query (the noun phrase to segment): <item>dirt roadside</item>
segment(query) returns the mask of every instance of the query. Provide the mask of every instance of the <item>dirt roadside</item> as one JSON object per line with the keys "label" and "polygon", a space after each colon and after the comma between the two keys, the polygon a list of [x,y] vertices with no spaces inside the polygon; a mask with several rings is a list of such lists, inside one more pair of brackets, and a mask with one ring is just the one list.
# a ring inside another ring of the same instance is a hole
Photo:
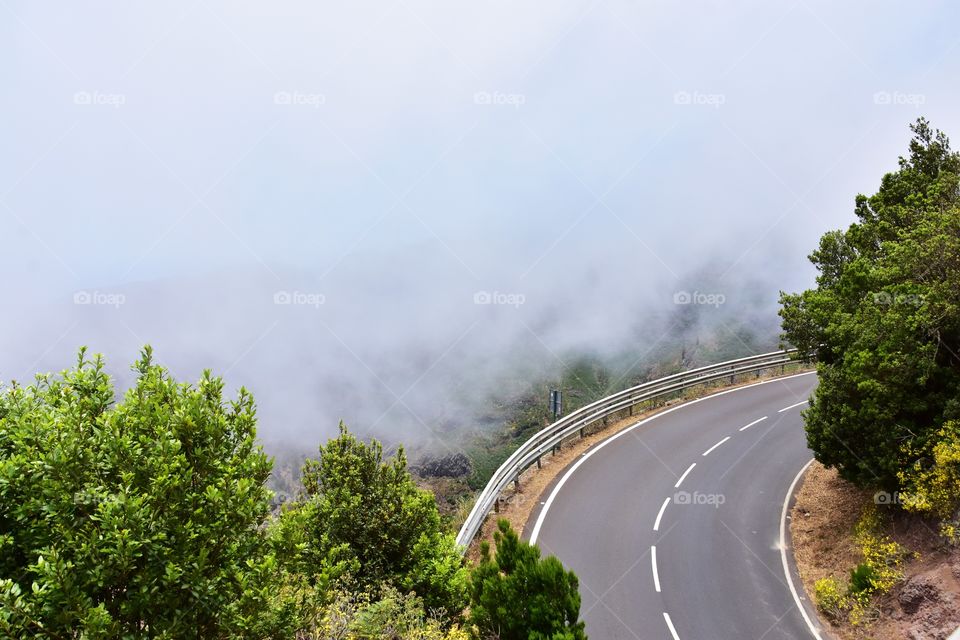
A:
{"label": "dirt roadside", "polygon": [[[847,621],[836,623],[821,617],[821,625],[840,640],[943,640],[960,625],[960,550],[946,547],[937,533],[937,524],[920,518],[901,513],[889,518],[884,533],[916,556],[905,559],[902,569],[904,577],[892,590],[877,600],[877,618],[854,626]],[[804,588],[812,596],[816,580],[832,576],[846,583],[852,569],[864,559],[854,539],[854,527],[865,507],[874,501],[874,493],[857,489],[840,478],[835,470],[829,470],[815,462],[809,469],[797,494],[790,525],[794,555]]]}

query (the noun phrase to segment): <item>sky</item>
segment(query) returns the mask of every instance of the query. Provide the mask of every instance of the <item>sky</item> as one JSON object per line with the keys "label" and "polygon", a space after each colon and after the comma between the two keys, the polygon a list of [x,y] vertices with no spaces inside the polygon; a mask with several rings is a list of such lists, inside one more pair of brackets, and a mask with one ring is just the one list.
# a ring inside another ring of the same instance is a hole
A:
{"label": "sky", "polygon": [[638,362],[677,332],[676,313],[696,308],[701,321],[691,339],[743,322],[774,336],[778,291],[805,289],[816,275],[805,258],[825,231],[850,225],[855,194],[872,193],[906,148],[909,122],[924,114],[936,127],[960,137],[958,6],[948,2],[542,2],[247,2],[235,0],[52,3],[0,0],[0,116],[6,125],[0,153],[1,296],[0,381],[69,367],[80,344],[102,353],[121,384],[142,345],[152,343],[158,360],[180,378],[194,380],[208,367],[257,397],[263,439],[309,446],[335,432],[337,420],[389,438],[442,437],[446,424],[462,424],[503,387],[505,377],[565,366],[572,353],[635,354]]}

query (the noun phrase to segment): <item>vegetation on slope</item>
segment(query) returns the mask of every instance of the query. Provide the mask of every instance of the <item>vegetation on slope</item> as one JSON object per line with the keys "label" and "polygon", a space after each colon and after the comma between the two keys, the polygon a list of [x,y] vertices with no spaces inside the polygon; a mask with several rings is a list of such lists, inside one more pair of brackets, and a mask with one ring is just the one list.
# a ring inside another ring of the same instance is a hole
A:
{"label": "vegetation on slope", "polygon": [[831,577],[816,582],[818,606],[830,617],[858,623],[868,619],[876,597],[892,588],[900,578],[899,565],[904,551],[878,533],[887,519],[906,518],[903,509],[939,519],[946,543],[957,544],[960,509],[960,301],[960,155],[951,150],[948,138],[921,117],[913,124],[908,156],[899,158],[899,169],[884,176],[876,195],[856,197],[856,221],[845,231],[832,231],[824,235],[810,258],[819,271],[816,288],[797,294],[781,294],[784,339],[803,350],[817,353],[819,384],[804,415],[809,446],[821,463],[858,487],[876,491],[874,504],[865,512],[855,534],[865,559],[850,571],[849,581]]}
{"label": "vegetation on slope", "polygon": [[[403,452],[384,460],[380,444],[357,441],[344,427],[303,468],[304,492],[271,516],[271,493],[265,486],[273,464],[256,443],[256,413],[252,395],[244,389],[233,402],[223,400],[223,382],[206,371],[195,385],[179,383],[153,361],[148,347],[136,364],[137,382],[118,403],[100,356],[90,360],[82,350],[76,367],[57,376],[39,376],[32,386],[14,385],[0,393],[0,638],[377,638],[454,640],[497,637],[499,620],[464,616],[465,605],[478,611],[491,605],[489,585],[513,575],[507,564],[467,567],[442,522],[434,498],[413,485]],[[564,615],[514,624],[518,638],[582,638],[576,578],[551,559],[530,565],[531,575],[564,574],[564,582],[527,580],[511,589],[512,607],[562,611]],[[540,554],[506,531],[510,551],[526,558]]]}

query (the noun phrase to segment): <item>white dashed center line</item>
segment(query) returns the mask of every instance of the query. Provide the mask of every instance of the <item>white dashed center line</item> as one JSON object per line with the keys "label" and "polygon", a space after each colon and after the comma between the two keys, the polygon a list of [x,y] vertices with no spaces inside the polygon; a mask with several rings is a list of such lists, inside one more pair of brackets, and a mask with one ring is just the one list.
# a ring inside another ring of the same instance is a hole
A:
{"label": "white dashed center line", "polygon": [[670,502],[671,498],[667,497],[663,503],[656,518],[653,530],[658,532],[662,517],[667,506]]}
{"label": "white dashed center line", "polygon": [[808,403],[808,399],[803,401],[799,402],[789,406],[783,408],[777,411],[780,412],[784,412],[791,409]]}
{"label": "white dashed center line", "polygon": [[659,578],[657,565],[656,550],[656,546],[651,546],[651,561],[653,577],[656,592],[659,593],[661,592],[661,588]]}
{"label": "white dashed center line", "polygon": [[767,416],[765,416],[752,422],[740,428],[739,431],[744,431],[749,428],[767,419]]}
{"label": "white dashed center line", "polygon": [[679,488],[681,484],[687,476],[693,469],[696,465],[696,463],[692,463],[688,468],[681,476],[676,483],[674,488]]}
{"label": "white dashed center line", "polygon": [[668,613],[664,612],[663,614],[665,621],[672,636],[673,640],[679,640],[679,637]]}
{"label": "white dashed center line", "polygon": [[703,453],[702,456],[706,457],[710,453],[723,444],[729,440],[730,440],[730,436],[727,436]]}

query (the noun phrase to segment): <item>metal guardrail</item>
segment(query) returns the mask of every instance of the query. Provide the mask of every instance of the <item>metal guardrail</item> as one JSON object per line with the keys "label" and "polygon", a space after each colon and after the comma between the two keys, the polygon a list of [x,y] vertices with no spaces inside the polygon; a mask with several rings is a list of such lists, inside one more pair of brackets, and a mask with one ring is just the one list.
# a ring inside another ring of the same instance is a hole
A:
{"label": "metal guardrail", "polygon": [[750,373],[759,374],[765,370],[804,361],[797,357],[797,349],[791,349],[737,359],[698,368],[653,380],[619,392],[578,409],[535,434],[516,450],[496,471],[480,494],[457,536],[457,544],[464,548],[474,539],[490,511],[497,505],[501,493],[510,483],[519,483],[519,476],[529,467],[538,463],[543,455],[558,448],[564,440],[576,434],[582,436],[586,428],[624,410],[632,411],[636,405],[693,387],[729,377],[733,383],[735,376]]}

